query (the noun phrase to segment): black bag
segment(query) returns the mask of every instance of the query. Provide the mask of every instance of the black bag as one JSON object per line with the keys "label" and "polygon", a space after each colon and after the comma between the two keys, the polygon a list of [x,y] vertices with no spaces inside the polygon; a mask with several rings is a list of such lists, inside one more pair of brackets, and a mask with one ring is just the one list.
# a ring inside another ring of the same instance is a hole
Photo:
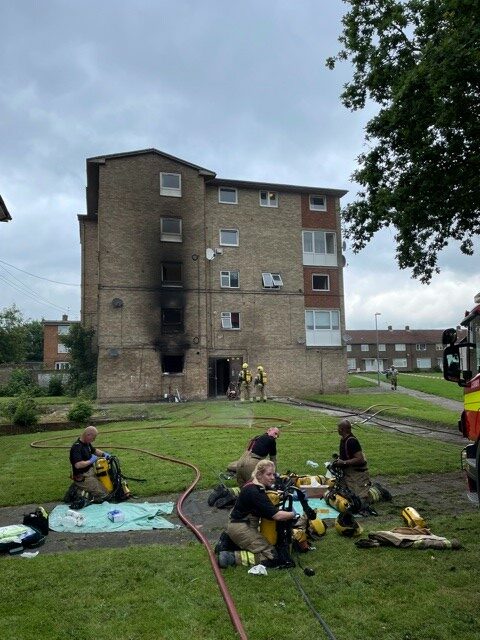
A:
{"label": "black bag", "polygon": [[48,514],[45,509],[40,505],[35,511],[28,514],[24,514],[23,520],[23,524],[37,530],[44,536],[48,535],[49,529],[49,525]]}
{"label": "black bag", "polygon": [[[20,539],[12,533],[12,537],[4,535],[3,539],[0,539],[0,553],[8,553],[12,554],[21,553],[26,549],[32,549],[37,548],[43,545],[47,536],[43,534],[38,530],[28,525],[24,525],[29,528],[25,530],[28,532]],[[5,535],[8,532],[9,526],[2,528]],[[20,525],[11,525],[12,529],[16,528]]]}

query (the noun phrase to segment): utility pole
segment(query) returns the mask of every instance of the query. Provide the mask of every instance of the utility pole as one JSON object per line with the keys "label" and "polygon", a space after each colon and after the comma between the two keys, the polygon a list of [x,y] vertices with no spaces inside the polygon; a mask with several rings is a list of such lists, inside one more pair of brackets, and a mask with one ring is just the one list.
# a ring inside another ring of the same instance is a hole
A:
{"label": "utility pole", "polygon": [[376,313],[375,314],[375,320],[376,342],[376,347],[377,369],[377,383],[380,388],[380,375],[379,354],[379,348],[378,327],[377,317],[380,315],[382,314],[378,312]]}

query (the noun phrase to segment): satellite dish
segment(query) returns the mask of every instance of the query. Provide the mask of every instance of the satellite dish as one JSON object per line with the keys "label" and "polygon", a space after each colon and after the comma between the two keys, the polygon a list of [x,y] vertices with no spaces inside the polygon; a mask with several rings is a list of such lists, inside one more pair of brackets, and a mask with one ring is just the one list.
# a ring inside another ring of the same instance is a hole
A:
{"label": "satellite dish", "polygon": [[215,252],[213,249],[209,248],[207,248],[206,251],[206,256],[207,260],[211,261],[212,260],[215,258]]}
{"label": "satellite dish", "polygon": [[119,308],[123,307],[123,300],[119,298],[115,298],[112,300],[112,304],[114,308]]}
{"label": "satellite dish", "polygon": [[341,259],[343,268],[344,267],[348,266],[347,265],[346,259],[344,255],[342,253]]}

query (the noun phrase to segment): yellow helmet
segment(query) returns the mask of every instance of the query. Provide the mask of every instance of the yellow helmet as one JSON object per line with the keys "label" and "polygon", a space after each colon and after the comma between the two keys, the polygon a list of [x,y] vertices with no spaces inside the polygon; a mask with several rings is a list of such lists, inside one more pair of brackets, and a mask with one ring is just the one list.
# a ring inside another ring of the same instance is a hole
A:
{"label": "yellow helmet", "polygon": [[358,523],[355,519],[352,514],[346,512],[344,513],[340,513],[336,520],[335,524],[335,528],[337,532],[341,535],[348,537],[356,537],[362,535],[363,529]]}
{"label": "yellow helmet", "polygon": [[243,363],[242,368],[248,368],[248,364],[247,363]]}
{"label": "yellow helmet", "polygon": [[263,371],[263,368],[260,364],[258,367],[257,365],[257,370],[262,371]]}
{"label": "yellow helmet", "polygon": [[344,497],[337,493],[331,490],[327,490],[324,495],[325,502],[335,509],[341,513],[345,513],[350,506],[349,501]]}

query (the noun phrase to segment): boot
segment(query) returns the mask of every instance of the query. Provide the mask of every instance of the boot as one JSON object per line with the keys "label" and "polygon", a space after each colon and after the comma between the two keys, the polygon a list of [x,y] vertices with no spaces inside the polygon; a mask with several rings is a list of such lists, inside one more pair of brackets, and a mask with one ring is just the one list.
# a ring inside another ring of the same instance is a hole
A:
{"label": "boot", "polygon": [[233,505],[236,500],[236,496],[230,491],[227,488],[224,493],[219,496],[214,503],[214,506],[219,509],[226,508]]}
{"label": "boot", "polygon": [[207,502],[209,506],[213,506],[215,502],[220,496],[224,495],[227,490],[224,484],[219,484],[208,497]]}
{"label": "boot", "polygon": [[225,531],[223,531],[214,549],[215,553],[218,554],[223,551],[235,551],[240,549],[231,539]]}
{"label": "boot", "polygon": [[234,566],[236,563],[235,553],[230,551],[220,551],[217,556],[217,561],[220,568],[225,568],[229,566]]}

